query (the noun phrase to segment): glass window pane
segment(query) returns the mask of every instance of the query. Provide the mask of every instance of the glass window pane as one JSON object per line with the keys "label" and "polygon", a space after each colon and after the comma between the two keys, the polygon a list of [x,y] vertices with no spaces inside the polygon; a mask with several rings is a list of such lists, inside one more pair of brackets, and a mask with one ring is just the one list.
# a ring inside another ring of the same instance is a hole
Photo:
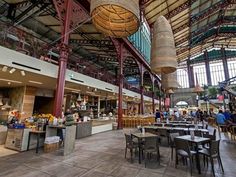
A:
{"label": "glass window pane", "polygon": [[218,85],[218,82],[224,81],[225,79],[223,64],[222,62],[211,62],[210,65],[210,71],[211,75],[212,85]]}
{"label": "glass window pane", "polygon": [[[197,83],[197,81],[200,86],[207,85],[207,81],[206,72],[205,64],[201,64],[193,66],[194,78],[195,85]],[[197,80],[196,78],[197,76]]]}
{"label": "glass window pane", "polygon": [[177,80],[179,84],[180,84],[182,88],[189,88],[189,82],[188,77],[187,68],[178,68],[177,71]]}

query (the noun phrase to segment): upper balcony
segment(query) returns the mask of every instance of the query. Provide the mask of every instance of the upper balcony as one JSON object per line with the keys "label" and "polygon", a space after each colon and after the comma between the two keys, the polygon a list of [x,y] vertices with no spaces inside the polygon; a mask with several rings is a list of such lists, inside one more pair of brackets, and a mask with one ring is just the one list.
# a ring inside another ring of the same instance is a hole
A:
{"label": "upper balcony", "polygon": [[[36,59],[42,60],[53,64],[58,66],[59,55],[59,51],[55,46],[51,46],[48,42],[42,40],[35,35],[33,35],[20,28],[14,27],[5,23],[0,22],[0,45],[19,52],[33,57]],[[71,70],[91,77],[117,86],[119,84],[116,76],[108,73],[109,71],[100,68],[95,65],[91,65],[89,60],[82,59],[74,53],[70,53],[67,68]],[[140,93],[140,89],[133,89],[130,84],[125,82],[123,87],[134,92]]]}

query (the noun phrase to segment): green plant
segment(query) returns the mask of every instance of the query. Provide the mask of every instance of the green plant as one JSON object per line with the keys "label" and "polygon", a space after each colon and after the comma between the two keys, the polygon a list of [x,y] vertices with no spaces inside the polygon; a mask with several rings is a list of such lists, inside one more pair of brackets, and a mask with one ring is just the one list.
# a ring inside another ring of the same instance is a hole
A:
{"label": "green plant", "polygon": [[217,97],[218,91],[216,87],[208,87],[208,94],[209,98],[216,98]]}
{"label": "green plant", "polygon": [[164,97],[164,93],[162,91],[158,90],[157,92],[156,90],[156,95],[159,97],[163,98]]}

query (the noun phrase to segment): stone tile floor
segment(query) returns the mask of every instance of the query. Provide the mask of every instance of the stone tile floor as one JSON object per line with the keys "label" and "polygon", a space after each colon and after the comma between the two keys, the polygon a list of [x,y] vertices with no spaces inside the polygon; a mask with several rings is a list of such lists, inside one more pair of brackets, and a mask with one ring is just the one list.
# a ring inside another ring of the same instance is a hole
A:
{"label": "stone tile floor", "polygon": [[[191,177],[188,166],[183,166],[181,162],[177,169],[174,166],[174,161],[171,161],[170,156],[170,148],[164,145],[160,147],[161,159],[160,165],[153,160],[152,162],[148,163],[146,168],[144,167],[144,163],[140,164],[138,162],[138,158],[135,157],[134,162],[130,164],[129,155],[127,159],[124,158],[124,153],[125,141],[122,129],[117,131],[111,131],[98,134],[76,141],[76,145],[74,153],[66,157],[62,156],[62,150],[58,150],[57,152],[49,153],[43,153],[41,150],[39,154],[35,154],[34,150],[26,152],[14,154],[2,157],[0,157],[0,176],[7,177],[65,177],[72,177],[76,176],[83,177],[177,177]],[[225,172],[223,175],[216,161],[215,166],[216,176],[235,177],[236,175],[236,170],[235,166],[236,162],[236,143],[230,143],[222,139],[221,144],[221,154]],[[198,175],[196,168],[194,171],[192,176],[213,176],[211,172],[210,165],[208,169],[202,165],[201,163],[202,170],[202,174]]]}

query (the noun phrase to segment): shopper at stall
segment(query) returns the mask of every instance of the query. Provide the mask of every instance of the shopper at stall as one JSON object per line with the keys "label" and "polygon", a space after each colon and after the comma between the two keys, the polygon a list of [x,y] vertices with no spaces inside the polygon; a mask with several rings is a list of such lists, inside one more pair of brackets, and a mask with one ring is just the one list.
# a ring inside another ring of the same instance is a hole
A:
{"label": "shopper at stall", "polygon": [[180,115],[178,111],[176,110],[174,110],[174,112],[175,120],[178,121],[180,120]]}
{"label": "shopper at stall", "polygon": [[158,121],[160,121],[161,117],[161,112],[157,109],[156,108],[155,119],[156,123]]}

